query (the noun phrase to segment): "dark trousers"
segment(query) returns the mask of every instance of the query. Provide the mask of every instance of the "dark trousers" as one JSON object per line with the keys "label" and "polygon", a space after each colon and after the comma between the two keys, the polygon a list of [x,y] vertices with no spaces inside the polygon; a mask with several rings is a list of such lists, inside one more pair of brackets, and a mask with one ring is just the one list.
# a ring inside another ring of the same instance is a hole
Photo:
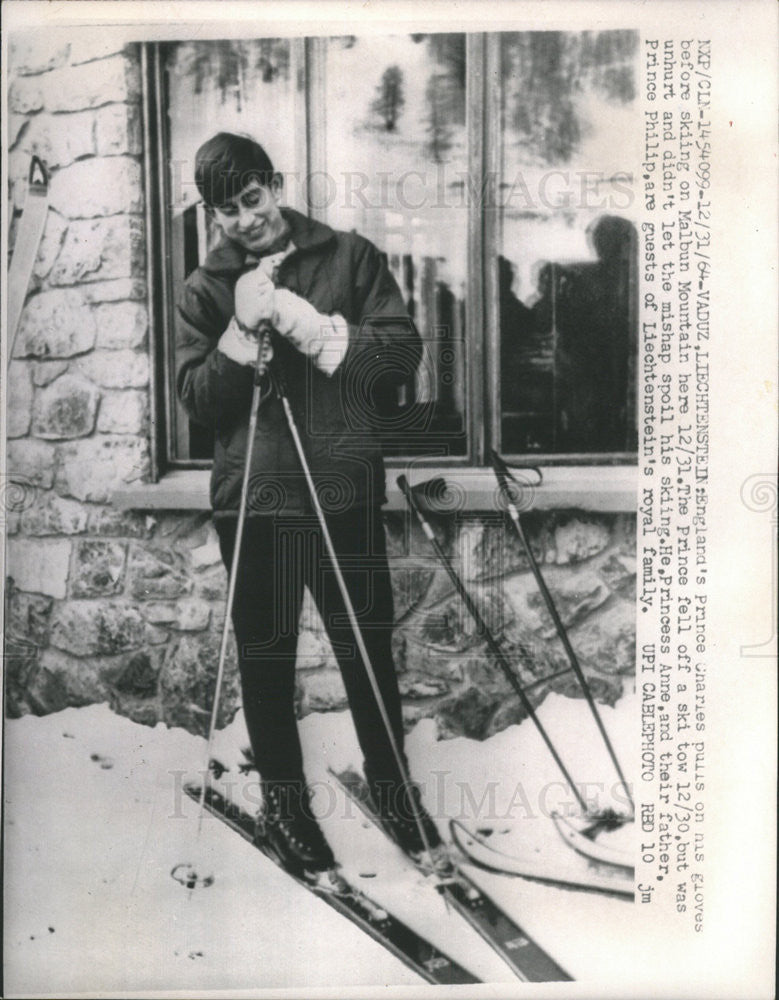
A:
{"label": "dark trousers", "polygon": [[[310,590],[320,614],[338,662],[366,767],[372,775],[391,781],[398,780],[398,768],[348,618],[316,518],[302,514],[298,516],[257,516],[246,519],[232,619],[238,647],[244,712],[255,762],[264,782],[299,782],[303,776],[302,755],[295,714],[295,677],[299,618],[305,585]],[[403,747],[401,705],[391,648],[393,604],[382,519],[379,509],[359,508],[328,516],[328,526],[398,746]],[[223,561],[229,569],[234,551],[236,520],[216,519]]]}

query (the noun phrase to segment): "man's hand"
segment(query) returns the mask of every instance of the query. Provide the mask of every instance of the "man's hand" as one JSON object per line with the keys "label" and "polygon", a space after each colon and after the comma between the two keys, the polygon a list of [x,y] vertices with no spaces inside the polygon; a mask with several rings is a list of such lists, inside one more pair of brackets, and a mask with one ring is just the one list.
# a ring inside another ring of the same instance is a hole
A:
{"label": "man's hand", "polygon": [[274,309],[274,286],[270,277],[258,267],[242,276],[236,283],[234,296],[235,302],[235,315],[240,324],[250,330],[257,330],[264,321],[271,320]]}
{"label": "man's hand", "polygon": [[233,317],[218,343],[218,350],[232,360],[239,364],[254,366],[257,362],[259,338],[263,339],[263,356],[262,363],[267,364],[273,356],[273,351],[267,331],[261,330],[258,335],[244,332]]}

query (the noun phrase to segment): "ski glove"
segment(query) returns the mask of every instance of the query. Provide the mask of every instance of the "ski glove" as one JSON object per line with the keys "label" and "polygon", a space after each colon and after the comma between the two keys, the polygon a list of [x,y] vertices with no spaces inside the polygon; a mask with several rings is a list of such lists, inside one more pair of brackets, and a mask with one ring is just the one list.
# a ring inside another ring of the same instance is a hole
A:
{"label": "ski glove", "polygon": [[328,375],[332,375],[341,363],[348,347],[348,323],[339,315],[328,316],[320,313],[305,299],[286,289],[276,289],[274,295],[274,308],[271,321],[276,330],[300,351],[311,359],[315,366]]}
{"label": "ski glove", "polygon": [[234,294],[234,306],[235,316],[239,324],[251,331],[256,331],[264,321],[272,321],[272,316],[274,305],[274,285],[271,278],[262,267],[258,266],[240,277],[236,283]]}
{"label": "ski glove", "polygon": [[[241,365],[256,365],[258,349],[258,334],[251,331],[241,325],[234,315],[218,343],[218,350],[232,360]],[[267,364],[273,356],[273,352],[269,337],[264,337],[264,344],[263,363]]]}

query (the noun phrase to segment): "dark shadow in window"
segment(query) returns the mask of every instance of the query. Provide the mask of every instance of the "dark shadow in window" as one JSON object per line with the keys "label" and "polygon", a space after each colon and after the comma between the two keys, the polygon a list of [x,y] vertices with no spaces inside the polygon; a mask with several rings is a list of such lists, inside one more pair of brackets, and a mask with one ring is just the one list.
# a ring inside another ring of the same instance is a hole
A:
{"label": "dark shadow in window", "polygon": [[601,216],[588,228],[587,237],[597,257],[597,262],[545,262],[538,271],[537,301],[528,309],[513,293],[513,265],[504,258],[498,258],[501,338],[502,448],[507,453],[600,453],[634,451],[636,447],[634,368],[636,341],[636,232],[631,222],[616,216]]}

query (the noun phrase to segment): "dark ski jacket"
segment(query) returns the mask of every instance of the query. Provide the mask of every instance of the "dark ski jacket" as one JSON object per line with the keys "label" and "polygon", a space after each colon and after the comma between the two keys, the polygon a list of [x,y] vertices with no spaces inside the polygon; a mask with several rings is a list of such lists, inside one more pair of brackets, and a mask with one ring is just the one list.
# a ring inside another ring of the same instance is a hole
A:
{"label": "dark ski jacket", "polygon": [[[355,233],[339,232],[289,209],[282,209],[295,247],[278,268],[277,284],[307,299],[321,314],[339,314],[349,323],[349,343],[344,359],[331,377],[275,332],[272,370],[282,372],[288,397],[324,508],[334,511],[385,502],[385,475],[380,445],[376,434],[378,415],[375,402],[412,375],[421,359],[421,342],[384,257],[371,242]],[[234,288],[238,278],[256,265],[239,244],[225,239],[187,279],[177,309],[178,394],[190,418],[215,430],[215,446],[210,495],[215,517],[238,513],[253,383],[253,368],[234,362],[215,348],[234,312]],[[253,453],[248,514],[311,511],[306,485],[279,398],[271,394],[261,403]]]}

